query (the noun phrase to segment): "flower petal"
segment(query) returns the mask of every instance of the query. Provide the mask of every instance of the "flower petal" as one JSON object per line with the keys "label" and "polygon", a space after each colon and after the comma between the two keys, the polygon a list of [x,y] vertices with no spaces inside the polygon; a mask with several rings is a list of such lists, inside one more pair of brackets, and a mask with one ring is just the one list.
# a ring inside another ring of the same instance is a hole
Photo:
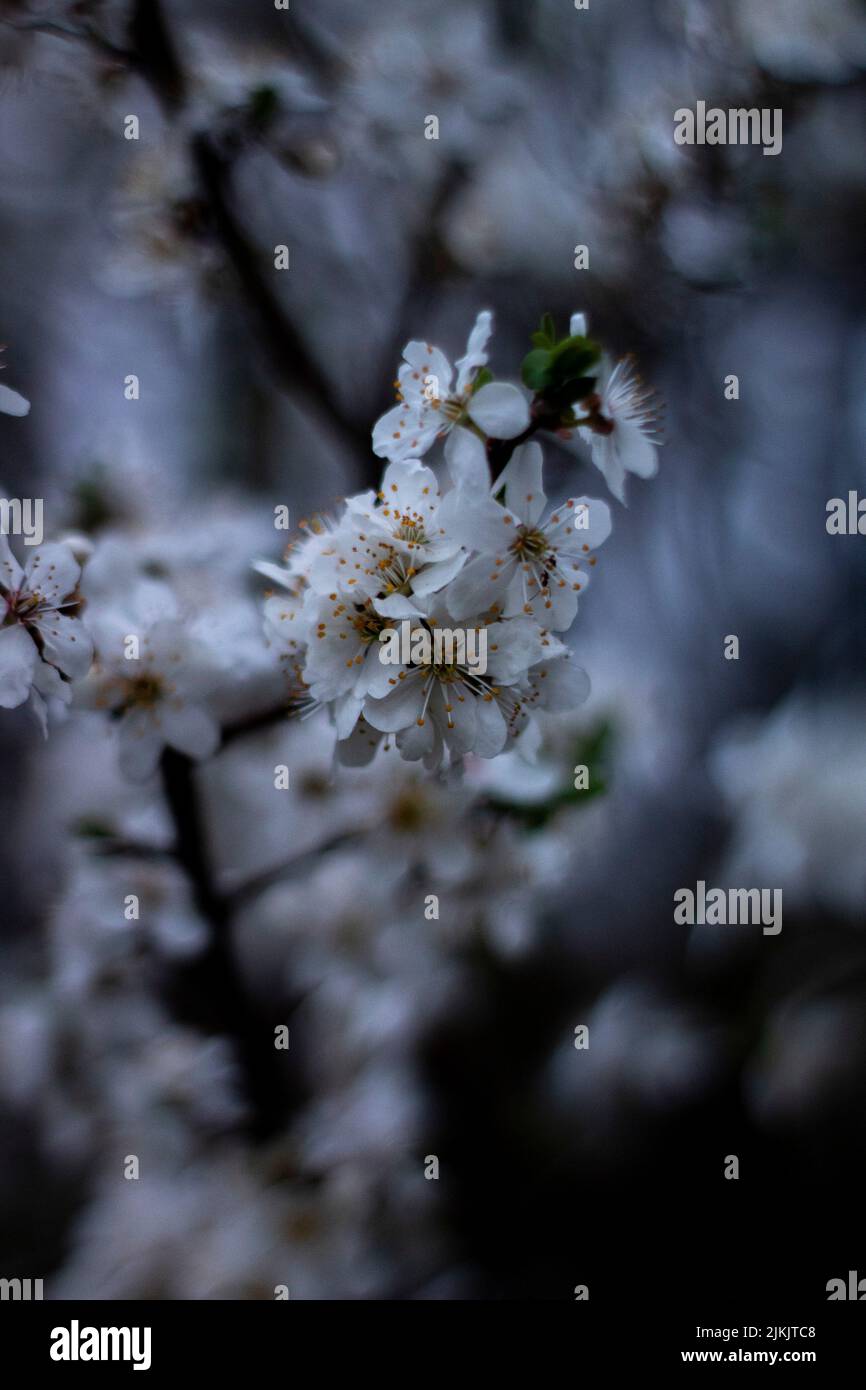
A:
{"label": "flower petal", "polygon": [[405,348],[402,355],[405,361],[416,375],[421,389],[427,384],[430,395],[435,395],[442,398],[448,395],[453,375],[453,368],[444,353],[439,349],[418,340],[412,340]]}
{"label": "flower petal", "polygon": [[491,555],[483,554],[470,561],[442,593],[452,618],[458,619],[486,612],[496,604],[504,607],[506,593],[517,569],[517,558],[506,553],[495,561]]}
{"label": "flower petal", "polygon": [[209,712],[201,706],[186,703],[176,707],[169,703],[165,706],[162,717],[162,728],[165,742],[178,751],[198,761],[209,757],[216,749],[220,740],[219,726]]}
{"label": "flower petal", "polygon": [[[578,591],[582,586],[582,572],[576,572],[574,579],[567,570],[565,578],[562,574],[551,575],[546,586],[542,588],[534,576],[527,582],[526,601],[520,611],[529,613],[537,622],[554,631],[563,631],[569,628],[573,622],[578,608]],[[516,596],[512,594],[508,597],[513,601]]]}
{"label": "flower petal", "polygon": [[518,388],[508,383],[491,382],[481,388],[472,398],[468,407],[468,414],[484,431],[490,438],[511,439],[522,433],[530,423],[529,404]]}
{"label": "flower petal", "polygon": [[514,538],[519,521],[511,510],[494,501],[486,490],[482,492],[461,486],[447,493],[440,508],[439,519],[448,534],[468,549],[491,555],[504,555]]}
{"label": "flower petal", "polygon": [[155,772],[164,744],[159,723],[150,710],[131,710],[121,721],[118,732],[118,757],[121,770],[125,776],[134,781],[144,781]]}
{"label": "flower petal", "polygon": [[488,629],[488,668],[498,681],[507,683],[518,678],[531,666],[538,662],[545,652],[539,626],[529,617],[518,617],[507,621],[494,623]]}
{"label": "flower petal", "polygon": [[264,577],[276,583],[282,587],[291,590],[297,582],[296,576],[287,568],[268,561],[254,561],[253,569]]}
{"label": "flower petal", "polygon": [[265,626],[269,633],[288,645],[293,643],[299,645],[305,643],[309,635],[310,627],[308,615],[304,611],[304,606],[301,600],[291,595],[274,595],[266,600],[264,606]]}
{"label": "flower petal", "polygon": [[381,599],[377,598],[373,600],[373,606],[376,612],[383,616],[393,618],[403,618],[424,617],[422,610],[412,603],[408,597],[396,593]]}
{"label": "flower petal", "polygon": [[479,313],[468,340],[466,354],[456,362],[458,372],[456,386],[457,395],[462,395],[475,371],[486,364],[488,357],[486,347],[492,332],[492,315],[490,311],[484,310]]}
{"label": "flower petal", "polygon": [[348,694],[337,699],[334,703],[334,717],[337,740],[345,740],[351,736],[357,724],[363,704],[363,697],[355,692],[349,692]]}
{"label": "flower petal", "polygon": [[33,622],[42,639],[45,659],[72,680],[82,679],[90,669],[93,655],[93,644],[81,622],[53,610]]}
{"label": "flower petal", "polygon": [[15,708],[24,703],[30,692],[37,655],[37,647],[23,626],[16,624],[0,630],[0,707],[10,709]]}
{"label": "flower petal", "polygon": [[476,738],[478,699],[471,695],[458,693],[459,687],[438,683],[431,699],[429,713],[440,735],[448,745],[453,754],[460,756],[472,750]]}
{"label": "flower petal", "polygon": [[365,766],[371,762],[381,744],[382,736],[378,731],[372,729],[361,715],[348,737],[338,740],[335,751],[337,760],[342,766],[353,767]]}
{"label": "flower petal", "polygon": [[465,561],[465,553],[460,549],[449,558],[427,564],[412,580],[412,590],[415,595],[422,596],[434,593],[441,589],[455,577],[461,570]]}
{"label": "flower petal", "polygon": [[0,531],[0,589],[15,592],[20,588],[23,575],[23,571],[10,548],[8,540],[5,534]]}
{"label": "flower petal", "polygon": [[624,469],[642,478],[649,478],[655,476],[658,470],[658,457],[656,448],[639,424],[625,418],[615,425],[614,438],[618,437],[618,446]]}
{"label": "flower petal", "polygon": [[444,454],[449,473],[454,483],[472,489],[489,490],[491,480],[484,443],[473,431],[458,427],[450,433],[445,443]]}
{"label": "flower petal", "polygon": [[517,448],[506,466],[493,485],[494,492],[498,495],[501,488],[505,487],[505,502],[521,521],[529,525],[535,525],[544,510],[546,503],[542,480],[543,458],[541,447],[534,441]]}
{"label": "flower petal", "polygon": [[405,760],[414,761],[427,757],[432,753],[437,742],[437,732],[436,727],[432,719],[426,718],[422,726],[414,722],[401,733],[398,740],[401,755]]}
{"label": "flower petal", "polygon": [[605,501],[584,496],[568,499],[554,510],[545,522],[544,529],[554,547],[568,554],[585,554],[598,548],[609,537],[612,527],[611,510]]}
{"label": "flower petal", "polygon": [[569,652],[550,662],[538,664],[530,674],[533,683],[540,692],[540,706],[553,713],[569,711],[586,701],[590,693],[590,678]]}
{"label": "flower petal", "polygon": [[423,705],[423,682],[420,671],[401,680],[395,675],[398,683],[389,695],[381,699],[371,699],[366,702],[364,710],[365,717],[371,726],[383,732],[394,732],[407,728],[415,723],[421,713]]}
{"label": "flower petal", "polygon": [[4,385],[0,385],[0,412],[19,418],[27,415],[30,410],[30,402],[16,391]]}
{"label": "flower petal", "polygon": [[592,434],[590,442],[592,462],[601,472],[612,494],[621,502],[625,502],[625,468],[615,441],[615,433],[603,436]]}
{"label": "flower petal", "polygon": [[373,450],[376,455],[392,460],[416,457],[426,452],[434,442],[442,426],[438,413],[405,404],[392,408],[376,422],[373,431]]}
{"label": "flower petal", "polygon": [[395,689],[401,674],[405,674],[408,668],[398,662],[392,663],[382,660],[385,649],[384,644],[378,643],[370,651],[357,678],[354,690],[358,696],[368,696],[372,699],[379,700],[383,699]]}
{"label": "flower petal", "polygon": [[501,751],[507,738],[507,727],[503,714],[496,701],[482,698],[476,701],[476,733],[473,751],[481,758],[491,758]]}
{"label": "flower petal", "polygon": [[427,520],[436,512],[439,499],[439,491],[436,477],[430,469],[416,458],[390,462],[383,477],[380,489],[385,509],[395,507],[402,513],[415,512]]}
{"label": "flower petal", "polygon": [[38,592],[44,602],[52,606],[56,605],[73,593],[80,577],[80,566],[69,545],[59,542],[50,542],[37,547],[25,564],[23,587],[32,592]]}

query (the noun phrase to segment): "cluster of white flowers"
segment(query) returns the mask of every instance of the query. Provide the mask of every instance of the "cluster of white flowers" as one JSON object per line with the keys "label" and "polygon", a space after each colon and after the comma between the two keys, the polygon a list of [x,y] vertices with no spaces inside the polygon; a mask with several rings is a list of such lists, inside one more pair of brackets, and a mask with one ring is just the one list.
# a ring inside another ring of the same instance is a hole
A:
{"label": "cluster of white flowers", "polygon": [[[626,361],[609,370],[578,313],[561,340],[547,315],[521,368],[524,386],[493,380],[487,365],[492,316],[486,310],[477,316],[464,356],[453,366],[439,349],[417,340],[406,345],[398,376],[398,402],[373,427],[373,450],[387,461],[380,488],[348,498],[338,519],[306,525],[283,565],[261,562],[255,567],[281,587],[265,604],[265,631],[290,673],[299,705],[327,708],[336,730],[341,763],[365,766],[383,744],[432,770],[460,765],[467,754],[491,759],[516,744],[531,749],[533,713],[571,710],[588,696],[589,682],[564,640],[612,522],[606,502],[574,495],[551,507],[544,493],[540,432],[589,441],[594,461],[619,497],[628,470],[646,478],[657,468],[651,401]],[[46,731],[49,714],[71,704],[73,683],[82,682],[77,705],[105,710],[119,731],[121,766],[134,780],[149,777],[167,746],[197,760],[209,758],[220,744],[220,701],[242,705],[245,693],[237,623],[248,622],[248,610],[214,620],[200,594],[180,604],[168,552],[150,557],[127,538],[57,541],[38,546],[24,568],[0,534],[0,707],[15,708],[29,699]],[[445,466],[438,475],[422,458],[443,441]],[[200,559],[220,573],[219,556],[208,551]]]}
{"label": "cluster of white flowers", "polygon": [[[544,493],[542,448],[531,436],[541,430],[590,440],[593,459],[619,497],[627,471],[650,477],[657,467],[651,402],[627,362],[588,375],[598,357],[582,315],[573,316],[568,337],[558,344],[551,325],[544,328],[522,374],[536,392],[492,379],[487,367],[492,318],[486,310],[477,317],[463,357],[453,366],[442,351],[422,341],[408,343],[398,375],[398,403],[374,425],[373,449],[388,462],[379,488],[348,498],[338,520],[317,520],[289,550],[284,568],[264,561],[256,567],[285,591],[267,597],[266,629],[279,646],[303,700],[328,707],[335,719],[342,761],[358,766],[393,736],[402,757],[435,769],[457,763],[469,752],[490,759],[507,749],[524,733],[535,709],[568,710],[587,698],[588,680],[563,641],[612,523],[606,502],[575,495],[551,507]],[[404,660],[383,659],[394,628],[405,628]],[[442,440],[446,470],[439,475],[421,459]],[[483,672],[462,657],[481,648],[488,654]],[[464,638],[450,650],[431,640],[448,632]]]}

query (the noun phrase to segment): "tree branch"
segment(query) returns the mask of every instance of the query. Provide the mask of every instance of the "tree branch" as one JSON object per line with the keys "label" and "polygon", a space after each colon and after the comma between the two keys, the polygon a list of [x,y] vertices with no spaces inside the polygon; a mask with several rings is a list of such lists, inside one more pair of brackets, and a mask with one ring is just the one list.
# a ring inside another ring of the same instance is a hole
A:
{"label": "tree branch", "polygon": [[176,1017],[194,1027],[230,1038],[234,1042],[252,1112],[249,1129],[255,1137],[263,1139],[281,1130],[287,1115],[302,1096],[296,1069],[286,1066],[287,1053],[278,1053],[274,1045],[274,1026],[285,1022],[285,1007],[279,1015],[270,1017],[259,1001],[252,1001],[245,990],[231,940],[231,912],[228,900],[215,889],[205,847],[206,839],[197,795],[194,764],[184,755],[167,748],[162,756],[161,771],[164,794],[175,826],[177,859],[188,878],[197,909],[210,928],[210,941],[203,954],[175,969],[168,983],[169,1002]]}

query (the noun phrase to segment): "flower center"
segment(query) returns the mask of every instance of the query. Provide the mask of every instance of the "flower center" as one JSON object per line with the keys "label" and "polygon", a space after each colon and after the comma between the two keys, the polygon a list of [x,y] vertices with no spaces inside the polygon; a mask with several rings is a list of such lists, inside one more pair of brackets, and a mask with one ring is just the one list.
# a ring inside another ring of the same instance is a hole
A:
{"label": "flower center", "polygon": [[[416,572],[414,567],[406,564],[405,558],[390,544],[383,547],[383,553],[376,563],[376,569],[380,583],[380,592],[389,595],[396,593],[406,596],[410,593],[412,579]],[[370,569],[369,573],[376,572]]]}
{"label": "flower center", "polygon": [[166,692],[166,685],[160,676],[152,675],[143,675],[122,680],[123,695],[122,700],[122,708],[124,712],[133,708],[151,708],[156,705]]}
{"label": "flower center", "polygon": [[526,560],[543,560],[550,548],[549,541],[543,531],[522,526],[518,530],[510,548],[516,555]]}
{"label": "flower center", "polygon": [[365,645],[369,645],[378,641],[380,632],[393,626],[393,621],[377,613],[370,603],[363,606],[356,604],[356,612],[350,620],[358,635],[361,642]]}
{"label": "flower center", "polygon": [[602,400],[600,395],[596,393],[581,402],[581,406],[587,413],[587,417],[581,419],[580,423],[593,432],[600,435],[608,435],[614,431],[615,426],[614,421],[601,413]]}
{"label": "flower center", "polygon": [[36,616],[43,598],[38,592],[29,592],[23,591],[9,595],[6,599],[6,610],[2,622],[2,626],[8,626],[20,622],[24,623]]}
{"label": "flower center", "polygon": [[405,541],[413,545],[426,545],[428,540],[424,527],[423,519],[419,516],[404,514],[394,532],[395,538]]}
{"label": "flower center", "polygon": [[428,402],[433,409],[441,410],[448,420],[456,424],[460,422],[465,415],[469,396],[472,392],[467,392],[461,397],[433,398]]}
{"label": "flower center", "polygon": [[422,828],[428,817],[428,804],[417,789],[408,789],[399,793],[389,808],[387,819],[392,829],[399,832],[414,833]]}

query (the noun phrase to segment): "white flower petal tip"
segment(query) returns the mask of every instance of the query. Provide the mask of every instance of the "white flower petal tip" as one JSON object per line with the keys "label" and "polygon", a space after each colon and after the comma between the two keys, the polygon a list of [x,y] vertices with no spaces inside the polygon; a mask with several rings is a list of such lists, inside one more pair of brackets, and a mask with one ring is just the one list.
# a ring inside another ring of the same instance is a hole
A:
{"label": "white flower petal tip", "polygon": [[18,418],[27,416],[31,408],[30,401],[16,391],[0,383],[0,412]]}

